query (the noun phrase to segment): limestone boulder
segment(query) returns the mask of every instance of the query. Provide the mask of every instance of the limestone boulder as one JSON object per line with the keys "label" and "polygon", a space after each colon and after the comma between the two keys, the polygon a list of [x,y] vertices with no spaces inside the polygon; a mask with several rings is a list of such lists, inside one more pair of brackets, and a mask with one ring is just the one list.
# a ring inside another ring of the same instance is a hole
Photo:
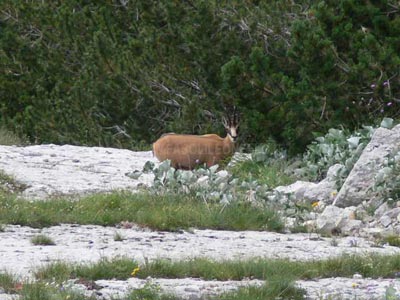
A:
{"label": "limestone boulder", "polygon": [[339,207],[357,206],[366,200],[373,200],[376,196],[372,189],[375,183],[375,179],[379,171],[385,167],[385,161],[389,155],[397,153],[400,149],[400,125],[396,125],[393,129],[379,128],[375,131],[369,143],[366,147],[341,188],[336,198],[332,204]]}
{"label": "limestone boulder", "polygon": [[344,166],[340,164],[336,164],[329,168],[327,175],[325,179],[317,183],[304,181],[297,181],[291,185],[278,187],[275,189],[278,193],[286,195],[290,195],[291,199],[296,202],[312,203],[321,201],[327,204],[331,204],[334,198],[337,193],[337,189],[336,182],[337,175]]}
{"label": "limestone boulder", "polygon": [[316,225],[318,232],[329,234],[334,233],[332,232],[337,231],[343,234],[352,234],[355,232],[359,231],[362,226],[363,222],[361,220],[357,220],[355,212],[357,207],[340,208],[336,206],[330,205],[325,208],[325,209],[318,217],[316,221]]}

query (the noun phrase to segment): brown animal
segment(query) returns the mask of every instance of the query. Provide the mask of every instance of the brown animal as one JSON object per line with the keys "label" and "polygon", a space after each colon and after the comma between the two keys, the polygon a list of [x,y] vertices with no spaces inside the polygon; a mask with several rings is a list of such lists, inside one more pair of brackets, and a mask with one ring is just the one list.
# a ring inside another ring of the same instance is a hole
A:
{"label": "brown animal", "polygon": [[222,138],[216,134],[194,135],[176,134],[172,133],[166,134],[159,138],[153,145],[153,152],[159,161],[170,160],[171,162],[171,166],[177,169],[193,169],[197,166],[205,164],[209,167],[213,165],[217,164],[233,155],[235,148],[235,142],[238,135],[239,116],[234,109],[233,115],[223,119],[223,124],[227,132],[226,138]]}

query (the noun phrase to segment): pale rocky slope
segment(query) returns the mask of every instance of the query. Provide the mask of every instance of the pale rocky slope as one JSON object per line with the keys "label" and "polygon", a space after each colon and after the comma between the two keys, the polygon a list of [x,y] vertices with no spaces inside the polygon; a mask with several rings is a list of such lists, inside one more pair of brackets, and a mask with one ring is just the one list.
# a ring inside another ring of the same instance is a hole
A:
{"label": "pale rocky slope", "polygon": [[[150,231],[137,228],[123,229],[114,227],[82,226],[64,224],[40,230],[27,227],[6,225],[4,232],[0,232],[0,269],[8,271],[22,277],[29,277],[37,267],[56,260],[76,262],[93,262],[105,257],[127,256],[140,262],[157,258],[180,259],[187,259],[195,257],[207,257],[218,260],[225,259],[260,257],[275,258],[287,258],[295,260],[306,260],[332,257],[346,253],[373,253],[387,254],[400,253],[400,248],[387,246],[379,247],[367,239],[354,236],[337,238],[337,246],[328,238],[316,239],[316,235],[302,234],[281,234],[266,232],[235,232],[204,230],[176,233]],[[139,184],[148,185],[153,181],[151,175],[142,175],[137,181],[124,174],[142,168],[147,160],[155,161],[150,152],[135,152],[124,150],[107,148],[46,145],[22,147],[0,146],[0,169],[28,186],[21,196],[28,199],[47,198],[60,194],[74,196],[98,192],[106,192],[116,189],[136,189]],[[392,284],[400,298],[400,281],[390,280],[377,280],[333,278],[307,282],[298,282],[306,289],[310,299],[383,299],[387,287]],[[176,293],[187,299],[198,299],[204,295],[210,295],[235,288],[239,285],[260,284],[260,281],[228,282],[208,282],[189,278],[176,280],[165,280],[151,279],[167,291]],[[132,278],[126,282],[108,281],[101,280],[97,283],[104,288],[97,292],[106,298],[124,294],[128,289],[145,285],[145,281]],[[40,232],[50,236],[55,242],[56,246],[32,246],[29,239]],[[117,231],[126,239],[121,242],[114,241],[114,236]],[[10,299],[10,295],[0,294],[0,300]],[[326,298],[337,295],[342,298]]]}

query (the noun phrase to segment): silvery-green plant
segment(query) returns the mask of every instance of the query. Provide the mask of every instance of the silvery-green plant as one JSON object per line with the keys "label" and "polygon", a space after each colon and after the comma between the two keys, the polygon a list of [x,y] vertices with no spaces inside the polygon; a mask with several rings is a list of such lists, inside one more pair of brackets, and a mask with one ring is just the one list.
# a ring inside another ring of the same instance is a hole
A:
{"label": "silvery-green plant", "polygon": [[[343,129],[330,129],[326,135],[316,138],[308,148],[306,152],[303,156],[303,166],[296,171],[296,175],[303,178],[314,181],[318,181],[324,178],[329,167],[335,164],[341,164],[345,166],[340,175],[342,179],[346,178],[371,138],[375,128],[371,126],[364,126],[363,128],[353,133],[351,133]],[[340,182],[344,180],[339,180]]]}
{"label": "silvery-green plant", "polygon": [[400,151],[396,152],[398,153],[390,154],[385,158],[383,167],[378,171],[375,177],[375,181],[372,191],[376,192],[382,199],[390,204],[397,202],[400,198]]}
{"label": "silvery-green plant", "polygon": [[150,191],[156,194],[171,193],[178,193],[191,194],[206,202],[219,203],[223,205],[227,205],[233,201],[239,201],[244,200],[254,202],[260,200],[266,193],[268,189],[266,185],[262,185],[255,181],[241,181],[225,170],[219,170],[217,165],[207,168],[199,168],[191,171],[181,170],[176,170],[170,166],[170,161],[166,160],[156,167],[150,164],[146,164],[144,168],[144,172],[153,172],[154,176],[154,184],[150,187]]}
{"label": "silvery-green plant", "polygon": [[278,149],[278,148],[274,143],[270,142],[268,144],[264,144],[256,147],[252,153],[251,154],[251,159],[256,162],[261,163],[267,163],[272,160],[283,159],[287,159],[287,152],[283,150]]}

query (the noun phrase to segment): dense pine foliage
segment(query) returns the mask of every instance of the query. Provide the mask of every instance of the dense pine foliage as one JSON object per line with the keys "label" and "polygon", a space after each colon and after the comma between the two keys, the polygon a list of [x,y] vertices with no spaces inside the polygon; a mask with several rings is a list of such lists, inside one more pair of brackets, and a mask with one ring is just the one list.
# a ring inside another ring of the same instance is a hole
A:
{"label": "dense pine foliage", "polygon": [[271,137],[294,152],[301,151],[312,138],[313,133],[324,133],[329,128],[341,125],[351,128],[380,119],[384,116],[398,117],[400,108],[400,4],[393,0],[359,0],[293,1],[289,0],[251,1],[190,0],[186,1],[109,0],[95,1],[74,0],[64,1],[6,0],[0,2],[0,124],[29,137],[32,141],[127,147],[135,147],[152,142],[162,133],[170,131],[188,133],[221,132],[220,118],[225,106],[236,105],[242,111],[241,143],[255,144],[264,142]]}

